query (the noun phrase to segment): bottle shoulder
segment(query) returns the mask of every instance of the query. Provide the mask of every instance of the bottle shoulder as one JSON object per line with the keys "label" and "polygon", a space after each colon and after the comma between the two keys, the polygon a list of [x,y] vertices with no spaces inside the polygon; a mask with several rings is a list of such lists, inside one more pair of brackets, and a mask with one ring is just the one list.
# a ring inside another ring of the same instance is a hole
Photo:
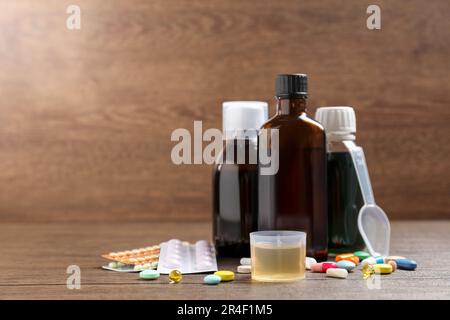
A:
{"label": "bottle shoulder", "polygon": [[277,115],[268,120],[267,122],[262,125],[261,129],[280,129],[283,127],[291,127],[306,130],[304,129],[309,129],[314,132],[319,133],[324,135],[325,133],[324,127],[317,121],[309,117],[305,114],[295,117],[284,115]]}

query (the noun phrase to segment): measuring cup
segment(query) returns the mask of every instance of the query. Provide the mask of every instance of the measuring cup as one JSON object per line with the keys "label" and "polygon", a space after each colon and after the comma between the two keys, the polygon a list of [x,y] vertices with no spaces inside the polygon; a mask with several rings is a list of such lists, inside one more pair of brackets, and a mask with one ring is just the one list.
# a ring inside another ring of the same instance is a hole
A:
{"label": "measuring cup", "polygon": [[373,256],[389,256],[390,238],[390,224],[388,218],[385,213],[380,207],[376,205],[363,150],[362,148],[355,145],[353,141],[345,140],[344,144],[350,152],[353,163],[356,171],[364,202],[364,204],[361,208],[358,215],[358,228],[369,252]]}

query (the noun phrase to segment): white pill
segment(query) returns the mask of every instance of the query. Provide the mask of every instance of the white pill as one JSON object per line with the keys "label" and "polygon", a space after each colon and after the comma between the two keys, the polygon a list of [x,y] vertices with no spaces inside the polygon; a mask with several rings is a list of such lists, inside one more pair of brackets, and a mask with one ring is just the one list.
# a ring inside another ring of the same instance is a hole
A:
{"label": "white pill", "polygon": [[311,257],[306,257],[305,262],[306,269],[309,270],[311,269],[311,265],[317,263],[316,259],[315,259]]}
{"label": "white pill", "polygon": [[251,266],[249,265],[241,265],[237,267],[237,272],[240,273],[251,273]]}
{"label": "white pill", "polygon": [[244,258],[246,257],[240,259],[240,264],[243,265],[251,265],[251,258]]}
{"label": "white pill", "polygon": [[377,264],[377,262],[375,258],[374,257],[370,257],[365,259],[361,262],[361,264],[363,267],[367,265],[372,265]]}
{"label": "white pill", "polygon": [[348,274],[348,272],[346,269],[330,268],[328,270],[327,268],[326,274],[328,277],[339,278],[343,278],[343,279],[347,278]]}

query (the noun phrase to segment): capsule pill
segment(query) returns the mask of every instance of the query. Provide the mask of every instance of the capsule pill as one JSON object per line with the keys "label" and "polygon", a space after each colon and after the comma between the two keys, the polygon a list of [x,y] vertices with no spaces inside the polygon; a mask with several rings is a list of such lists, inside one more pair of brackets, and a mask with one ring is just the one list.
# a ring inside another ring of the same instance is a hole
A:
{"label": "capsule pill", "polygon": [[345,254],[340,254],[336,256],[335,261],[337,262],[343,260],[351,261],[351,262],[355,263],[355,265],[359,263],[359,258],[355,255],[352,253],[343,253]]}
{"label": "capsule pill", "polygon": [[406,259],[398,259],[397,261],[396,259],[397,268],[403,270],[415,270],[417,266],[417,264],[414,260]]}
{"label": "capsule pill", "polygon": [[327,272],[328,269],[332,268],[336,268],[336,263],[332,262],[323,262],[322,265],[322,272]]}
{"label": "capsule pill", "polygon": [[395,261],[401,259],[406,259],[405,257],[399,256],[388,256],[385,258],[385,262],[388,263],[390,261]]}
{"label": "capsule pill", "polygon": [[336,278],[340,278],[344,279],[347,278],[348,274],[348,272],[346,269],[332,268],[328,268],[326,272],[326,276]]}
{"label": "capsule pill", "polygon": [[178,270],[171,270],[169,274],[169,279],[171,282],[172,283],[179,283],[182,279],[183,278],[182,273]]}

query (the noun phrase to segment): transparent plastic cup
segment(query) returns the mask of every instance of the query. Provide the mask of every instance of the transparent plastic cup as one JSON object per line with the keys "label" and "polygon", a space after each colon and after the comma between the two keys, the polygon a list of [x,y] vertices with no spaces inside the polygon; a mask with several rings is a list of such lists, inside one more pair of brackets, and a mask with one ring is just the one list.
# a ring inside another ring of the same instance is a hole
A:
{"label": "transparent plastic cup", "polygon": [[270,282],[293,281],[303,279],[305,275],[306,236],[306,232],[294,231],[260,231],[250,233],[251,260],[252,262],[252,279],[259,281]]}

